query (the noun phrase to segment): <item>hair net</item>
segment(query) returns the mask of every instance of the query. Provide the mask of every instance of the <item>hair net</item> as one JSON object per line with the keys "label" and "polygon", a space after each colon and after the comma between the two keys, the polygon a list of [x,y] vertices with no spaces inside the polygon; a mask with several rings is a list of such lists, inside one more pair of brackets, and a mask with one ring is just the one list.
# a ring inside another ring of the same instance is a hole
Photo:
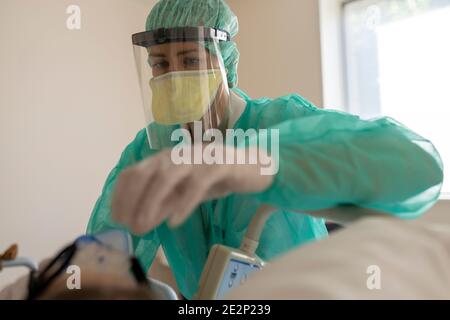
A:
{"label": "hair net", "polygon": [[[220,29],[228,32],[233,38],[238,32],[238,20],[236,16],[229,7],[223,0],[160,0],[151,11],[147,19],[146,26],[146,31],[150,31],[162,28],[191,27],[196,27],[201,26]],[[239,58],[239,53],[235,41],[220,42],[220,48],[227,74],[228,82],[230,87],[236,87],[238,79],[237,69]]]}

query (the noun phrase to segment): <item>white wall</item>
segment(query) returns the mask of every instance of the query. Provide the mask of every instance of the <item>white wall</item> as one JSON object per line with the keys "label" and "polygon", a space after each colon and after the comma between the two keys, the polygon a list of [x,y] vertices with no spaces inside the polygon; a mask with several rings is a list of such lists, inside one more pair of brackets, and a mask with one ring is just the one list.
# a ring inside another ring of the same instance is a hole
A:
{"label": "white wall", "polygon": [[274,97],[294,93],[300,94],[318,106],[322,106],[322,92],[319,7],[318,0],[227,0],[227,2],[240,19],[240,32],[236,39],[241,53],[241,59],[239,67],[239,86],[253,98],[266,97]]}
{"label": "white wall", "polygon": [[[123,148],[144,124],[131,44],[131,34],[144,30],[146,16],[154,1],[150,0],[79,0],[75,1],[57,0],[0,0],[0,153],[0,252],[10,244],[18,242],[21,255],[31,255],[38,259],[51,255],[64,244],[84,232],[92,208],[109,171],[118,159]],[[81,9],[82,24],[80,31],[69,31],[66,27],[66,8],[71,4],[78,4]],[[0,288],[17,276],[17,271],[3,271],[0,275]]]}

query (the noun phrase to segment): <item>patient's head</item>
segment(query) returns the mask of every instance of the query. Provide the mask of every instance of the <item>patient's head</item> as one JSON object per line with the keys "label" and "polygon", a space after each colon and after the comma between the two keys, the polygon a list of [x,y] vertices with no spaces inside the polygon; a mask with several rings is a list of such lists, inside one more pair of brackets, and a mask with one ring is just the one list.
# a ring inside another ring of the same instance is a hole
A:
{"label": "patient's head", "polygon": [[109,274],[90,272],[82,274],[80,289],[69,289],[67,283],[70,275],[63,274],[54,280],[45,291],[36,298],[40,300],[153,300],[158,299],[149,287],[138,283],[131,277],[121,276],[113,274]]}

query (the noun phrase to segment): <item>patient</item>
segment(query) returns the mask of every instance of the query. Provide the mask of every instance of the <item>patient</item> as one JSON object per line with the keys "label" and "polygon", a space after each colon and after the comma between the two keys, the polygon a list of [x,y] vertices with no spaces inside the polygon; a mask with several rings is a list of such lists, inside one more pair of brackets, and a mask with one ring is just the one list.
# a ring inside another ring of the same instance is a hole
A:
{"label": "patient", "polygon": [[41,263],[38,270],[20,279],[14,284],[0,292],[0,299],[35,299],[39,300],[56,299],[70,300],[74,299],[91,300],[156,300],[176,298],[169,288],[155,280],[147,278],[138,261],[128,252],[126,242],[121,242],[121,236],[113,235],[109,240],[109,245],[101,242],[98,238],[90,237],[81,237],[65,248],[52,258]]}
{"label": "patient", "polygon": [[67,277],[62,276],[46,289],[41,295],[36,298],[39,300],[158,300],[157,295],[147,286],[137,284],[130,278],[121,276],[98,273],[91,273],[83,276],[83,281],[81,289],[69,290],[66,285]]}
{"label": "patient", "polygon": [[[120,276],[98,273],[89,273],[83,275],[81,289],[75,289],[71,290],[67,288],[67,279],[68,275],[63,274],[53,281],[54,282],[39,295],[34,299],[39,300],[156,300],[160,299],[150,287],[137,284],[129,278]],[[21,278],[11,285],[0,291],[0,300],[23,300],[27,298],[28,292],[27,288],[29,277],[28,275]]]}

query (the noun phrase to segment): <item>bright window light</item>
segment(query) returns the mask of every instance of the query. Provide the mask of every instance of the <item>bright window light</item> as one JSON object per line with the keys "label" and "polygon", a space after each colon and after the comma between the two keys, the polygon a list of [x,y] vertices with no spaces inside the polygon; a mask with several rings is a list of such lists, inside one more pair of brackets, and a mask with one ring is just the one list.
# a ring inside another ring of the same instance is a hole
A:
{"label": "bright window light", "polygon": [[392,117],[422,136],[432,141],[441,155],[445,168],[444,195],[450,194],[450,0],[356,0],[344,5],[348,96],[349,111],[359,114],[364,118],[383,116]]}

